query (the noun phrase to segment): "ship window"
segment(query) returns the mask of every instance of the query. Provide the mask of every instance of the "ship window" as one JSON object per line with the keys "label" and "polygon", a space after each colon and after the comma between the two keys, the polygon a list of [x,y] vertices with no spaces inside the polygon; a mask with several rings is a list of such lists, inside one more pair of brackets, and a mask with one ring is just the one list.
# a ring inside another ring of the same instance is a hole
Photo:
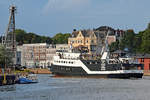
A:
{"label": "ship window", "polygon": [[73,62],[70,63],[73,64]]}
{"label": "ship window", "polygon": [[96,62],[99,63],[101,62]]}
{"label": "ship window", "polygon": [[61,70],[64,70],[63,66],[62,68],[61,66]]}
{"label": "ship window", "polygon": [[95,62],[92,62],[92,64],[95,64]]}
{"label": "ship window", "polygon": [[66,68],[67,71],[71,70],[69,69],[71,68]]}
{"label": "ship window", "polygon": [[90,62],[87,62],[87,64],[90,64]]}
{"label": "ship window", "polygon": [[70,65],[70,62],[69,63]]}

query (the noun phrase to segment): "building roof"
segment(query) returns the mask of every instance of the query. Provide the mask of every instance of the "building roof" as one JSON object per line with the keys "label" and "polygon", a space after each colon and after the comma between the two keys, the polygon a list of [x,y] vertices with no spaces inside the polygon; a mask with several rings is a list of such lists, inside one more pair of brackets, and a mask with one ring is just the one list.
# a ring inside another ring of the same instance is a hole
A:
{"label": "building roof", "polygon": [[94,32],[94,34],[97,36],[95,37],[104,38],[105,36],[106,35],[100,32],[96,32],[98,31]]}
{"label": "building roof", "polygon": [[125,53],[127,53],[121,50],[117,50],[112,53],[114,53],[118,54]]}
{"label": "building roof", "polygon": [[137,56],[136,54],[137,58],[150,58],[150,54],[137,54]]}
{"label": "building roof", "polygon": [[79,31],[73,31],[72,33],[72,37],[77,37],[77,36],[79,33]]}
{"label": "building roof", "polygon": [[81,31],[84,37],[89,37],[93,32],[93,30],[83,30]]}

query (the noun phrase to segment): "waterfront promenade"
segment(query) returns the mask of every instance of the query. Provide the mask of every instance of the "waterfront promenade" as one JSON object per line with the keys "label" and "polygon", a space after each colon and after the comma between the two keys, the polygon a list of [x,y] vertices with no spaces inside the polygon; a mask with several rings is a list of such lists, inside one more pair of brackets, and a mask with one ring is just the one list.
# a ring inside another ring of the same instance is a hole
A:
{"label": "waterfront promenade", "polygon": [[39,83],[35,84],[18,84],[5,86],[1,86],[0,89],[0,100],[149,100],[150,98],[150,94],[149,96],[150,91],[149,82],[150,84],[150,79],[149,75],[147,78],[147,76],[142,79],[105,79],[85,78],[54,78],[50,76],[52,75],[38,75]]}

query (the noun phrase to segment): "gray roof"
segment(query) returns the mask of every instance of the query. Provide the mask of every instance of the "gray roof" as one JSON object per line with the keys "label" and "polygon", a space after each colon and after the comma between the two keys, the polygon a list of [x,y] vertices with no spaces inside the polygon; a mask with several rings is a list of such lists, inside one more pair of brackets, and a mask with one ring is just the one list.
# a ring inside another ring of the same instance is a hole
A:
{"label": "gray roof", "polygon": [[73,31],[72,33],[72,37],[77,37],[77,36],[79,32],[80,31]]}
{"label": "gray roof", "polygon": [[92,33],[94,31],[90,30],[83,30],[81,31],[84,37],[89,37]]}
{"label": "gray roof", "polygon": [[137,54],[137,56],[136,54],[137,58],[150,58],[150,54]]}
{"label": "gray roof", "polygon": [[121,50],[117,50],[112,53],[122,54],[120,53],[127,53]]}

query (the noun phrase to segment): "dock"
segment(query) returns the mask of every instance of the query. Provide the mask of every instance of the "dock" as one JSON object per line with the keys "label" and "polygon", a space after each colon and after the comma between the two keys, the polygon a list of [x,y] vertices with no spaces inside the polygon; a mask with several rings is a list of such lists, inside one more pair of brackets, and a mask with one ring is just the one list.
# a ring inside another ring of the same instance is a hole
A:
{"label": "dock", "polygon": [[150,76],[150,71],[148,70],[144,70],[144,76]]}
{"label": "dock", "polygon": [[35,68],[31,68],[27,70],[29,70],[29,71],[35,74],[51,74],[50,70],[49,69],[45,69]]}
{"label": "dock", "polygon": [[[16,75],[12,74],[5,74],[7,75],[0,74],[0,86],[5,85],[10,85],[15,84],[16,80]],[[5,77],[5,78],[4,79],[4,77]],[[6,80],[5,81],[5,79],[6,79]]]}

